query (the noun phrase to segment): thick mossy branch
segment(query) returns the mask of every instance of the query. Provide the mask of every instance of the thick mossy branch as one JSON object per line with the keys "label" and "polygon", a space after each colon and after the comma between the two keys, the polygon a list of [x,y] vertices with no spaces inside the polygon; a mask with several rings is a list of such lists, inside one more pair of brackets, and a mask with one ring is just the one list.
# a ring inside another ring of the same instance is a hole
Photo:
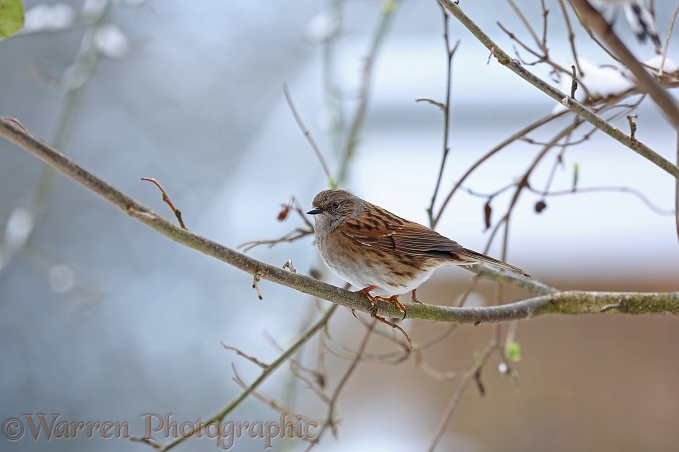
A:
{"label": "thick mossy branch", "polygon": [[[408,317],[448,322],[477,324],[483,323],[525,319],[548,314],[626,313],[631,314],[679,314],[679,293],[649,293],[615,292],[565,291],[552,293],[509,304],[491,307],[473,308],[460,308],[412,304],[406,305]],[[386,315],[394,316],[398,315],[398,309],[392,308]]]}

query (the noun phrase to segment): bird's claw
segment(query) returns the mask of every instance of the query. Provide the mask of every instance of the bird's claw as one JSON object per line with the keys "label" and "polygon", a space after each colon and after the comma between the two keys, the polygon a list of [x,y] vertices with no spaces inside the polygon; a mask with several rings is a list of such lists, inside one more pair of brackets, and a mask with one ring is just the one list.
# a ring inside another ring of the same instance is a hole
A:
{"label": "bird's claw", "polygon": [[394,303],[399,309],[403,314],[401,320],[405,319],[407,314],[405,306],[399,301],[397,295],[393,295],[389,297],[377,296],[372,296],[369,292],[378,288],[378,286],[369,286],[357,292],[367,297],[370,301],[373,307],[371,310],[371,316],[374,310],[375,314],[377,311],[376,302],[380,300]]}

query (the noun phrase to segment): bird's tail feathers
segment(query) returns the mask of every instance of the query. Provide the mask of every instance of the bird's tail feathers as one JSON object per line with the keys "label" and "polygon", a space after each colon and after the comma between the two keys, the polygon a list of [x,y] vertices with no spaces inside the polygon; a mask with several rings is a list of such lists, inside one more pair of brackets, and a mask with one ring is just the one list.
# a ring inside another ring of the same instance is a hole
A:
{"label": "bird's tail feathers", "polygon": [[485,255],[469,249],[463,248],[462,252],[458,253],[465,257],[469,258],[475,262],[479,262],[488,264],[497,267],[503,268],[522,275],[526,277],[531,277],[526,272],[519,268],[506,263],[494,258]]}

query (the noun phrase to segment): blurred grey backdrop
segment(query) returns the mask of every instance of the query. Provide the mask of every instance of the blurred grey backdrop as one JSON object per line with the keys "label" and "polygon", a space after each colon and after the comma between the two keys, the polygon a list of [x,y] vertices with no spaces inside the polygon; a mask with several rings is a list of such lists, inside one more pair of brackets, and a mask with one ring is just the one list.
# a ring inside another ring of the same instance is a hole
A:
{"label": "blurred grey backdrop", "polygon": [[[319,163],[292,117],[281,87],[286,82],[296,105],[335,171],[339,160],[337,137],[351,115],[364,57],[380,16],[380,2],[350,1],[243,2],[117,1],[55,2],[34,21],[58,19],[70,25],[58,31],[40,30],[0,42],[0,115],[18,118],[34,135],[56,145],[78,163],[165,216],[171,217],[155,187],[139,178],[156,177],[182,211],[188,228],[233,248],[247,241],[280,236],[301,223],[295,216],[282,224],[275,222],[280,206],[294,195],[306,209],[315,193],[328,185]],[[0,144],[0,393],[0,422],[29,413],[58,413],[66,421],[129,421],[132,435],[143,435],[143,413],[171,414],[178,423],[209,417],[241,392],[233,377],[232,362],[247,382],[257,377],[259,369],[220,346],[221,340],[267,362],[279,355],[266,334],[287,345],[315,313],[312,299],[262,281],[263,301],[258,300],[247,275],[157,235],[64,176],[48,174],[38,160],[3,140]],[[441,450],[667,450],[679,441],[675,423],[679,416],[679,329],[674,317],[545,317],[519,324],[518,337],[524,351],[517,385],[495,372],[496,361],[485,369],[486,398],[470,387],[452,421]],[[514,215],[508,260],[548,283],[563,289],[679,291],[679,250],[671,212],[674,191],[672,178],[620,145],[598,135],[567,153],[554,187],[570,189],[572,166],[578,163],[580,186],[627,186],[640,190],[666,213],[657,213],[628,193],[600,193],[551,198],[541,216],[532,211],[536,199],[525,196]],[[442,99],[446,85],[440,9],[434,0],[401,2],[376,65],[367,121],[346,187],[398,214],[423,223],[441,154],[441,114],[416,98]],[[339,439],[325,436],[318,450],[421,450],[427,446],[455,382],[435,381],[407,362],[399,366],[364,363],[339,404]],[[474,160],[511,134],[554,109],[555,103],[498,65],[464,29],[451,20],[451,36],[462,41],[454,62],[451,158],[443,183],[448,189]],[[488,237],[483,224],[483,199],[461,193],[448,210],[438,230],[471,248],[482,250]],[[464,327],[426,354],[442,370],[466,368],[491,335],[490,327]],[[469,187],[486,194],[510,182],[526,168],[537,148],[518,142],[470,179]],[[149,446],[120,439],[32,439],[28,432],[17,442],[0,436],[1,450],[150,450]],[[250,255],[276,265],[291,258],[300,273],[317,266],[331,282],[340,283],[320,265],[310,237],[297,243],[252,249]],[[463,2],[464,10],[508,50],[513,43],[498,30],[496,20],[518,32],[522,28],[505,1]],[[657,109],[646,101],[639,110],[637,138],[673,160],[675,136]],[[261,391],[285,399],[299,411],[322,419],[326,409],[301,383],[290,393],[288,371],[282,368]],[[469,274],[461,269],[443,269],[417,295],[431,303],[450,304],[468,286]],[[340,312],[329,328],[334,350],[353,349],[364,328],[347,312]],[[552,56],[569,66],[569,48],[555,2],[548,2],[555,19],[550,25]],[[280,415],[253,398],[241,406],[228,420],[277,420]],[[330,63],[334,82],[346,90],[342,105],[328,99],[324,75]],[[443,327],[406,321],[404,326],[418,343]],[[321,38],[337,26],[343,36],[330,61]],[[263,450],[263,439],[237,438],[232,450]],[[580,51],[592,61],[602,58],[578,27]],[[673,4],[658,5],[659,28],[666,31]],[[655,54],[628,35],[628,43],[642,61]],[[179,450],[215,448],[214,440],[192,439]],[[490,283],[471,299],[478,305],[493,300]],[[553,157],[535,174],[535,187],[544,185]],[[347,361],[336,358],[329,363],[329,375],[339,375]],[[539,7],[525,7],[530,21],[541,23]],[[376,338],[372,352],[391,351],[393,346]],[[621,36],[630,33],[625,21],[615,21]],[[96,66],[86,45],[99,46]],[[508,198],[503,195],[494,203],[498,213]],[[312,348],[302,357],[313,364]],[[509,301],[525,295],[509,291]],[[627,131],[625,118],[614,123]],[[499,256],[499,242],[489,252]]]}

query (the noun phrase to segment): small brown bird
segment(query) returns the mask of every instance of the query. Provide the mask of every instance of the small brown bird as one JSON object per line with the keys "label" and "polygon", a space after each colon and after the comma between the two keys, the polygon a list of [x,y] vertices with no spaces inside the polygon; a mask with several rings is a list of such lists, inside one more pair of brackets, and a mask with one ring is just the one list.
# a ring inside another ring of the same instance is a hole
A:
{"label": "small brown bird", "polygon": [[412,300],[416,301],[415,290],[430,277],[437,268],[447,265],[469,265],[483,263],[506,269],[524,276],[529,276],[521,269],[480,253],[467,249],[427,227],[397,216],[346,191],[337,189],[323,191],[314,196],[313,209],[306,213],[315,216],[315,235],[317,246],[324,261],[331,270],[347,282],[356,287],[374,303],[379,299],[394,302],[405,315],[405,307],[396,299],[399,294],[412,293]]}

